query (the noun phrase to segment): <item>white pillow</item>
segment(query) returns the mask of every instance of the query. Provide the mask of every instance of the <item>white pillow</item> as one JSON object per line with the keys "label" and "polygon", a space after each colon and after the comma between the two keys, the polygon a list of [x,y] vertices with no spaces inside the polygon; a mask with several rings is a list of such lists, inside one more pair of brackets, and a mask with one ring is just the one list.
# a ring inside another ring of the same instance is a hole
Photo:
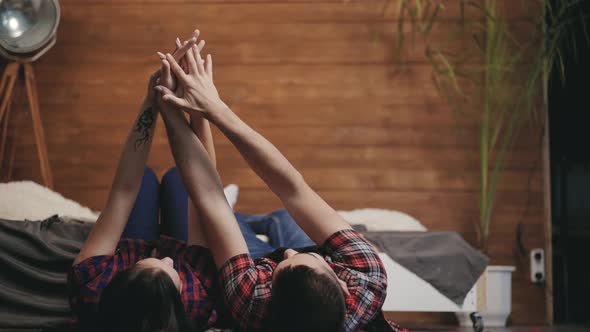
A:
{"label": "white pillow", "polygon": [[399,211],[373,208],[367,208],[348,211],[337,211],[343,219],[352,225],[357,224],[364,225],[368,231],[427,231],[427,228],[422,225],[419,221],[409,215]]}

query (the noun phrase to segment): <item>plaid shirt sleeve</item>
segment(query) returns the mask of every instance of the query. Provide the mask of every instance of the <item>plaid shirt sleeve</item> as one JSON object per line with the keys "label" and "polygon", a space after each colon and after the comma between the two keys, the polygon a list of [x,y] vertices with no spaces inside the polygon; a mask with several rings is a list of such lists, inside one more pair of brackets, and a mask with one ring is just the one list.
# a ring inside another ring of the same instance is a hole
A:
{"label": "plaid shirt sleeve", "polygon": [[226,303],[233,317],[239,325],[245,331],[257,331],[262,329],[268,313],[268,309],[271,297],[271,280],[272,272],[277,264],[268,259],[258,259],[256,265],[249,254],[242,254],[233,257],[226,262],[220,269],[220,282],[222,286]]}
{"label": "plaid shirt sleeve", "polygon": [[331,259],[335,269],[340,278],[346,281],[350,294],[346,299],[347,315],[344,331],[354,331],[366,327],[380,311],[386,297],[387,277],[384,266],[374,248],[357,232],[351,229],[336,232],[324,243],[323,247]]}
{"label": "plaid shirt sleeve", "polygon": [[139,257],[139,253],[144,249],[144,243],[136,240],[121,240],[115,255],[107,255],[90,257],[77,264],[72,266],[68,274],[68,293],[71,308],[78,318],[78,320],[82,320],[90,319],[96,306],[100,298],[101,292],[117,273],[126,269],[133,264]]}

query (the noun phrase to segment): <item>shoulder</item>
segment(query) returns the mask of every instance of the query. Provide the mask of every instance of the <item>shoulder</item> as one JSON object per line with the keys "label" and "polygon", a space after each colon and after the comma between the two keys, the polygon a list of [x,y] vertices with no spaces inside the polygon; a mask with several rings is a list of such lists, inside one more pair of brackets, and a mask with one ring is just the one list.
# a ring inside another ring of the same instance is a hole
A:
{"label": "shoulder", "polygon": [[[249,254],[240,254],[231,258],[224,263],[219,270],[220,278],[225,287],[233,288],[236,287],[244,288],[244,286],[269,285],[271,280],[272,274],[277,264],[272,260],[264,258],[260,258],[254,261]],[[247,281],[247,285],[240,285],[240,284]]]}
{"label": "shoulder", "polygon": [[321,247],[325,253],[329,256],[334,263],[342,264],[349,268],[365,273],[384,273],[384,267],[375,249],[363,236],[353,229],[346,229],[335,233],[327,239],[325,243]]}
{"label": "shoulder", "polygon": [[146,250],[145,241],[141,240],[122,239],[119,243],[114,255],[107,255],[93,256],[85,259],[78,263],[71,266],[68,275],[68,290],[71,296],[76,296],[83,297],[90,302],[97,301],[101,290],[104,288],[117,273],[126,269],[133,265],[138,260],[144,257]]}
{"label": "shoulder", "polygon": [[254,328],[261,327],[265,318],[268,314],[271,297],[271,288],[272,274],[276,266],[275,262],[269,259],[261,258],[255,261],[247,254],[241,254],[231,258],[223,264],[219,271],[219,273],[225,300],[235,320],[243,327]]}
{"label": "shoulder", "polygon": [[346,282],[350,292],[346,300],[347,312],[346,330],[351,331],[370,322],[376,314],[380,310],[386,296],[387,282],[387,276],[383,264],[373,246],[359,233],[351,229],[337,232],[328,239],[322,247],[331,261],[329,263],[339,278]]}

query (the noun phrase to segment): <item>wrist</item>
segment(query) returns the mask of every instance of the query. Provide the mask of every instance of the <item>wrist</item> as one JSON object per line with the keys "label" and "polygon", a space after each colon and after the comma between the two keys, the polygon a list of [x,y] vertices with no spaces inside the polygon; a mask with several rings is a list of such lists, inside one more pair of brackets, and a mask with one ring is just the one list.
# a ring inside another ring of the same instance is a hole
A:
{"label": "wrist", "polygon": [[193,111],[192,113],[191,111],[189,118],[189,122],[192,127],[201,127],[205,125],[208,121],[203,113]]}
{"label": "wrist", "polygon": [[221,121],[223,121],[223,118],[227,116],[230,113],[232,113],[231,109],[222,101],[220,99],[219,103],[214,104],[207,108],[203,114],[206,119],[215,124],[216,124]]}
{"label": "wrist", "polygon": [[159,108],[158,105],[151,100],[147,98],[143,101],[143,102],[140,107],[140,112],[142,112],[146,109],[149,108],[151,108],[155,111],[153,112],[158,112]]}

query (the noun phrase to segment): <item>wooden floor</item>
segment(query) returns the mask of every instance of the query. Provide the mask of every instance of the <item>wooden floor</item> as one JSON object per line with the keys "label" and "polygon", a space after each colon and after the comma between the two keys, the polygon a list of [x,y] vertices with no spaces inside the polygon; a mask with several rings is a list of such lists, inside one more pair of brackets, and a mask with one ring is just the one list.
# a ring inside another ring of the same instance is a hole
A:
{"label": "wooden floor", "polygon": [[[56,191],[98,211],[104,205],[123,140],[129,130],[144,94],[148,75],[158,64],[155,52],[171,50],[175,36],[185,37],[198,26],[215,61],[215,80],[222,97],[240,116],[274,143],[301,172],[314,189],[337,209],[373,207],[399,210],[411,214],[432,230],[459,231],[470,243],[475,243],[474,223],[478,214],[478,165],[470,160],[471,152],[478,142],[475,123],[460,120],[464,135],[459,137],[453,113],[439,96],[431,80],[431,68],[421,51],[412,52],[404,69],[394,59],[395,30],[398,24],[395,5],[382,14],[383,1],[322,1],[176,0],[168,2],[152,0],[61,0],[62,16],[57,45],[35,65],[41,108]],[[536,324],[546,321],[544,289],[528,283],[527,259],[515,255],[516,224],[523,223],[524,243],[529,248],[544,247],[543,183],[542,179],[540,132],[530,129],[524,129],[506,166],[499,190],[492,230],[490,252],[492,263],[516,265],[512,321],[517,324]],[[220,175],[225,183],[237,183],[241,188],[236,210],[248,213],[267,212],[280,207],[280,203],[248,167],[228,141],[216,129],[215,134]],[[20,112],[20,122],[11,122],[19,128],[14,178],[40,180],[28,113]],[[148,165],[161,175],[174,163],[160,122]],[[434,36],[443,37],[455,25],[459,16],[458,5],[452,4],[434,30]],[[510,9],[510,17],[516,20],[524,13]],[[24,110],[21,91],[15,110]]]}
{"label": "wooden floor", "polygon": [[[497,328],[486,328],[484,332],[585,332],[590,331],[590,327],[562,326],[509,326],[511,327]],[[430,327],[418,326],[411,328],[411,332],[473,332],[474,330],[470,328],[464,328],[452,326],[439,326]],[[0,329],[0,332],[44,332],[41,330],[25,329]],[[59,331],[44,331],[47,332],[61,332]]]}
{"label": "wooden floor", "polygon": [[[485,332],[586,332],[590,331],[590,327],[576,326],[507,326],[509,327],[495,328],[485,328]],[[454,327],[449,328],[448,326],[436,326],[428,328],[422,327],[417,326],[417,327],[410,329],[414,332],[428,332],[432,331],[441,332],[473,332],[474,330],[470,328]]]}

